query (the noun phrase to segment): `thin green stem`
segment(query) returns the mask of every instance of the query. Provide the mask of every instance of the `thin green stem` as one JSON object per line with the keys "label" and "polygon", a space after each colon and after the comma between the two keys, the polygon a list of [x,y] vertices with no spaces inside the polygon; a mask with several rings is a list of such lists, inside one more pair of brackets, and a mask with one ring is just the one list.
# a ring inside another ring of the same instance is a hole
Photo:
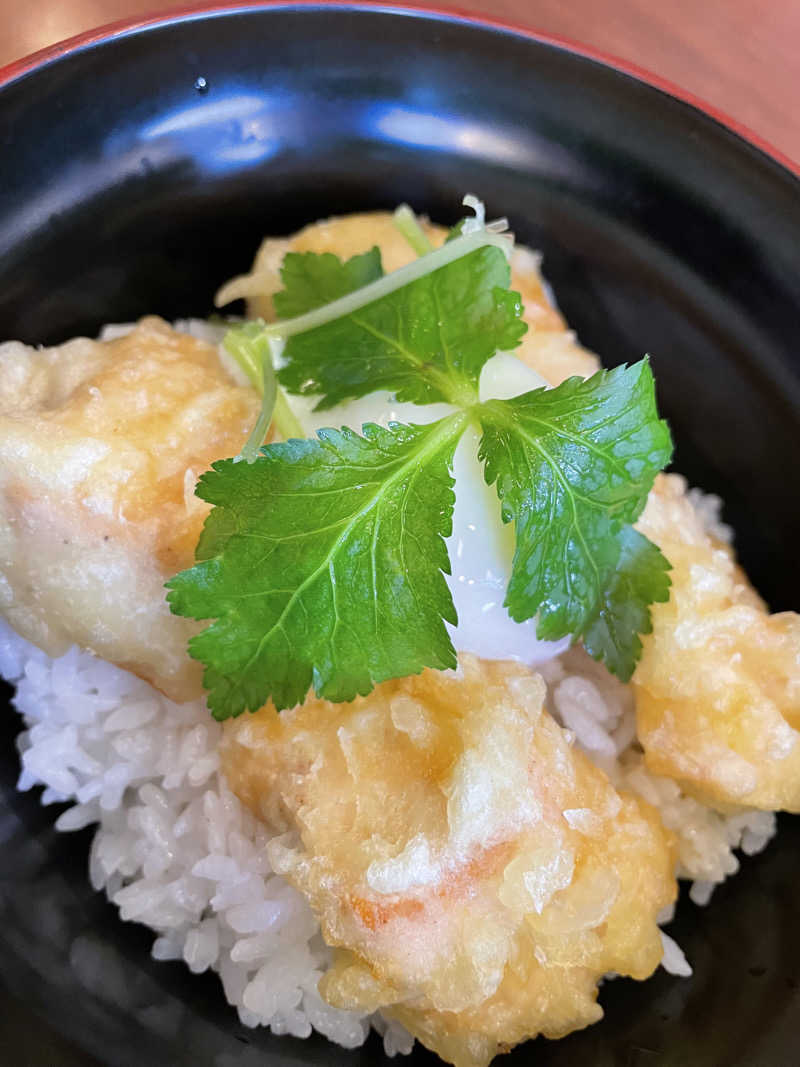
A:
{"label": "thin green stem", "polygon": [[279,360],[284,344],[281,339],[269,337],[264,334],[262,320],[244,323],[228,331],[223,342],[224,346],[247,376],[262,398],[261,412],[240,455],[248,462],[252,462],[257,458],[271,422],[282,439],[298,438],[302,440],[306,435],[301,424],[292,411],[284,391],[278,384],[274,366]]}
{"label": "thin green stem", "polygon": [[262,368],[263,360],[263,348],[259,343],[259,335],[263,323],[260,319],[252,323],[245,323],[234,327],[227,332],[223,339],[223,345],[226,350],[233,358],[259,393],[263,392]]}
{"label": "thin green stem", "polygon": [[483,229],[478,232],[463,235],[402,267],[340,298],[299,316],[262,326],[261,333],[264,337],[286,339],[293,335],[306,332],[348,315],[475,251],[482,247],[492,245],[501,249],[506,256],[510,256],[512,245],[507,237],[494,234]]}
{"label": "thin green stem", "polygon": [[292,411],[285,392],[282,388],[278,385],[275,404],[273,412],[273,423],[280,437],[285,441],[295,438],[302,439],[308,436],[297,418]]}
{"label": "thin green stem", "polygon": [[433,247],[419,223],[415,214],[408,204],[401,204],[395,211],[393,217],[393,223],[406,240],[413,250],[419,256],[423,256],[433,251]]}
{"label": "thin green stem", "polygon": [[278,389],[276,376],[271,360],[264,359],[262,363],[261,387],[262,399],[261,409],[257,420],[240,454],[242,459],[249,463],[254,462],[258,457],[275,410]]}

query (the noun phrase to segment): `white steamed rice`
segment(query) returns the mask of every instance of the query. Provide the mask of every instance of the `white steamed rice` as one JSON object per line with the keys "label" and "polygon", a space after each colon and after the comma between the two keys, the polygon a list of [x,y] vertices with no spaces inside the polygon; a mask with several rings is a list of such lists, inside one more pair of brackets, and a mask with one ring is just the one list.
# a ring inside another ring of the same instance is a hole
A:
{"label": "white steamed rice", "polygon": [[[15,702],[26,723],[18,741],[22,764],[19,789],[43,786],[42,804],[70,802],[55,824],[63,832],[97,824],[89,862],[91,883],[119,907],[121,918],[146,924],[157,933],[151,952],[158,959],[183,959],[194,973],[211,969],[219,974],[227,998],[246,1026],[266,1025],[275,1033],[308,1036],[313,1028],[348,1049],[362,1044],[372,1025],[381,1032],[388,1055],[410,1051],[414,1040],[396,1023],[333,1009],[321,1000],[316,986],[331,957],[305,899],[269,868],[265,850],[271,832],[242,806],[220,775],[217,748],[221,728],[211,718],[203,700],[178,706],[133,675],[75,648],[53,660],[0,621],[0,673],[18,687]],[[714,887],[739,868],[735,849],[751,854],[763,848],[775,830],[774,815],[760,811],[724,816],[683,795],[674,782],[649,775],[634,739],[631,693],[578,650],[571,650],[544,667],[550,709],[617,785],[630,787],[660,809],[664,823],[678,835],[680,876],[693,880],[691,894],[696,903],[707,904]],[[664,933],[664,968],[676,975],[692,974],[679,946]]]}
{"label": "white steamed rice", "polygon": [[[90,882],[118,906],[122,919],[144,923],[157,934],[151,951],[157,959],[182,959],[195,974],[210,969],[219,974],[226,997],[246,1026],[268,1025],[274,1033],[307,1037],[313,1028],[345,1048],[362,1045],[372,1026],[380,1032],[388,1055],[410,1052],[414,1040],[397,1023],[333,1009],[321,1000],[316,986],[331,957],[305,899],[270,869],[265,855],[270,830],[246,811],[221,778],[217,749],[221,728],[210,716],[204,700],[177,706],[135,676],[75,648],[55,660],[21,638],[0,619],[0,674],[18,687],[15,702],[26,724],[17,741],[21,756],[20,791],[43,785],[42,804],[71,803],[55,822],[57,830],[70,831],[97,824],[89,862]],[[648,774],[636,741],[632,693],[576,648],[540,668],[548,685],[548,708],[617,786],[630,788],[659,809],[664,823],[678,839],[679,877],[692,880],[690,895],[697,904],[707,904],[716,885],[738,870],[737,848],[749,855],[762,850],[775,831],[775,815],[751,810],[725,816],[684,795],[675,782]],[[693,502],[717,537],[728,538],[716,499],[693,491]],[[691,975],[691,966],[674,940],[663,932],[663,968],[676,975]],[[225,329],[192,319],[175,326],[217,344]],[[105,340],[129,331],[131,326],[109,326],[101,334]]]}

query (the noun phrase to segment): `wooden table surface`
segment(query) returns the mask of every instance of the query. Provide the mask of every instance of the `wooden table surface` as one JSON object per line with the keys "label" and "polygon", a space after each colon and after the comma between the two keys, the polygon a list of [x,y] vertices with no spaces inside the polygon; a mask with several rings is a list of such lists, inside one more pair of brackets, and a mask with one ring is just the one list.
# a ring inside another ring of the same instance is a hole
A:
{"label": "wooden table surface", "polygon": [[[796,163],[800,163],[800,0],[550,0],[430,0],[432,7],[454,7],[523,24],[543,32],[564,36],[649,70],[709,103],[750,129]],[[192,0],[169,4],[169,0],[59,0],[0,0],[0,66],[79,32],[110,21],[186,5]]]}

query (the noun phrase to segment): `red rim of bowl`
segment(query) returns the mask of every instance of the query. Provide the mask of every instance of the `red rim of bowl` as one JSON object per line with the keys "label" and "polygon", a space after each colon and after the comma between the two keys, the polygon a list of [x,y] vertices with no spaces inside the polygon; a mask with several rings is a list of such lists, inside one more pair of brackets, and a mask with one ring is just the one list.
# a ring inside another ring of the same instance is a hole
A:
{"label": "red rim of bowl", "polygon": [[42,49],[0,68],[0,87],[50,62],[87,47],[157,25],[244,9],[302,7],[330,7],[357,8],[402,14],[434,16],[513,34],[595,61],[648,85],[704,114],[779,164],[800,180],[800,161],[796,162],[748,127],[693,93],[642,67],[596,48],[576,42],[566,37],[540,31],[525,25],[457,8],[445,9],[423,5],[407,7],[357,0],[230,0],[218,3],[186,6],[116,21],[81,33]]}

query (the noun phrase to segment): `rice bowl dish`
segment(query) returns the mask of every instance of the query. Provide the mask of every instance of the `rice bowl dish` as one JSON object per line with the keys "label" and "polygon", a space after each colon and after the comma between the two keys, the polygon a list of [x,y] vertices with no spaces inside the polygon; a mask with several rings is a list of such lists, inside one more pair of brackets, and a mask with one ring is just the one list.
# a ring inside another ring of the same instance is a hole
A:
{"label": "rice bowl dish", "polygon": [[[50,657],[6,626],[3,633],[1,673],[17,686],[16,703],[27,723],[20,740],[22,762],[21,789],[43,784],[45,802],[73,802],[56,823],[65,832],[98,823],[90,864],[91,882],[117,904],[122,918],[145,923],[157,933],[152,952],[159,959],[184,959],[192,971],[217,970],[227,997],[247,1026],[268,1025],[275,1033],[307,1036],[313,1028],[347,1048],[359,1045],[373,1026],[382,1033],[387,1054],[410,1051],[414,1040],[394,1014],[332,1006],[320,995],[319,984],[334,959],[307,896],[274,870],[280,849],[286,847],[287,815],[264,801],[257,813],[241,801],[246,786],[231,790],[220,759],[251,720],[247,713],[226,728],[211,719],[203,698],[176,703],[142,678],[78,648]],[[749,855],[764,848],[775,830],[774,809],[762,800],[757,781],[742,791],[766,806],[728,805],[717,794],[730,780],[712,780],[687,793],[683,774],[691,781],[692,769],[655,774],[648,765],[637,729],[634,693],[580,648],[562,644],[548,654],[539,650],[529,666],[543,681],[539,701],[569,747],[582,752],[614,789],[639,798],[656,811],[675,858],[675,876],[690,880],[693,901],[708,904],[715,886],[738,869],[737,849]],[[591,359],[564,330],[555,310],[525,293],[529,335],[540,341],[536,374],[555,364],[564,371],[552,387],[574,375],[591,374]],[[689,509],[698,531],[722,560],[730,532],[719,520],[719,501],[687,489],[681,479],[670,474],[663,494]],[[290,250],[321,255],[330,247],[342,260],[367,253],[377,222],[371,219],[368,240],[355,248],[323,226],[298,237]],[[227,293],[262,301],[276,291],[275,243],[266,242],[249,278]],[[660,935],[661,965],[678,977],[692,972],[680,948],[664,930]],[[457,682],[475,674],[479,625],[452,671]],[[176,323],[175,332],[220,344],[222,332],[202,323]],[[567,821],[574,833],[592,839],[592,810],[575,808]],[[533,292],[541,286],[536,259],[529,257],[515,267]],[[392,273],[391,248],[378,239],[388,277]],[[471,1060],[454,1058],[453,1063],[489,1062],[484,1048]],[[667,925],[672,905],[667,901],[656,918]],[[491,649],[485,659],[523,659]],[[269,319],[273,308],[251,307],[251,313]],[[310,419],[310,410],[295,405],[295,418]],[[105,334],[110,339],[129,336],[128,327]],[[458,619],[470,612],[462,600]],[[356,698],[369,708],[369,693]]]}

